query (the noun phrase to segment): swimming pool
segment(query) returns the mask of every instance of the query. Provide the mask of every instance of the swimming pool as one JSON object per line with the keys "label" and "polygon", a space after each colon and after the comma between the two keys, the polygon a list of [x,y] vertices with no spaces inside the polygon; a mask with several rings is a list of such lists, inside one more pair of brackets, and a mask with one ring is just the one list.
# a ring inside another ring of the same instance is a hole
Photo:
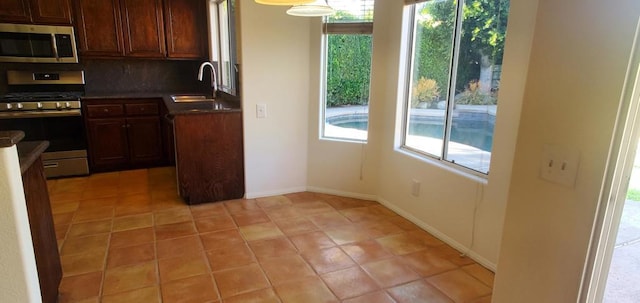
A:
{"label": "swimming pool", "polygon": [[[487,113],[467,112],[469,113],[461,112],[456,114],[452,127],[451,136],[451,141],[475,147],[487,152],[491,152],[493,140],[493,135],[495,120],[495,116]],[[410,121],[409,130],[409,134],[419,136],[435,138],[443,138],[444,129],[442,117],[435,116],[412,115]],[[327,117],[326,122],[334,126],[367,131],[368,125],[368,118],[366,114],[348,114],[330,117]]]}

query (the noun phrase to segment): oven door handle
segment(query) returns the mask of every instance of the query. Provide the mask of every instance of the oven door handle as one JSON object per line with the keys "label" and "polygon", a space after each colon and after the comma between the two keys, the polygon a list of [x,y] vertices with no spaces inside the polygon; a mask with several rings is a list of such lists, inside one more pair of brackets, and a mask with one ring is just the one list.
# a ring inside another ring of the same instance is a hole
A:
{"label": "oven door handle", "polygon": [[43,167],[46,169],[57,168],[59,167],[59,163],[57,162],[43,162]]}
{"label": "oven door handle", "polygon": [[10,112],[0,112],[0,119],[30,118],[53,117],[81,116],[81,109],[70,109],[72,110],[40,111],[32,111]]}

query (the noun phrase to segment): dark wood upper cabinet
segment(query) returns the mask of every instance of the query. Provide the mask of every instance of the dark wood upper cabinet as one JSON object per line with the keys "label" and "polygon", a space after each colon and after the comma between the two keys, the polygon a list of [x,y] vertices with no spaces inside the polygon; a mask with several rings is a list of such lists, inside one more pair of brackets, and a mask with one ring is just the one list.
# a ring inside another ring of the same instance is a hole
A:
{"label": "dark wood upper cabinet", "polygon": [[74,7],[76,18],[76,23],[79,45],[79,51],[81,55],[103,57],[124,56],[124,44],[122,40],[122,32],[120,18],[119,0],[74,0]]}
{"label": "dark wood upper cabinet", "polygon": [[24,0],[0,0],[0,22],[14,22],[27,23],[31,22],[30,12],[29,9],[28,2]]}
{"label": "dark wood upper cabinet", "polygon": [[72,24],[70,5],[69,0],[30,0],[31,14],[33,22],[41,24]]}
{"label": "dark wood upper cabinet", "polygon": [[164,21],[163,20],[162,0],[120,0],[121,6],[121,13],[124,42],[125,42],[125,55],[133,57],[144,57],[148,58],[157,57],[165,57]]}
{"label": "dark wood upper cabinet", "polygon": [[165,25],[167,48],[167,56],[171,58],[207,58],[207,42],[206,35],[207,31],[206,12],[206,1],[190,0],[165,0],[164,5]]}
{"label": "dark wood upper cabinet", "polygon": [[68,25],[72,24],[70,4],[68,0],[0,0],[0,22],[17,23],[30,23],[41,24],[64,25]]}
{"label": "dark wood upper cabinet", "polygon": [[184,58],[188,59],[207,58],[207,44],[206,1],[192,0],[73,0],[81,55],[89,57],[120,57],[124,56],[143,58]]}

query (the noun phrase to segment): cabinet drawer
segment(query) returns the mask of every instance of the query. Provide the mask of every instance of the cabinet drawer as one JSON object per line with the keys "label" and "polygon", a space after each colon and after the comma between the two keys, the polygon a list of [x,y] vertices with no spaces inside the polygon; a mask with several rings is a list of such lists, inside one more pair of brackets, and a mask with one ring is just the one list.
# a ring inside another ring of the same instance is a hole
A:
{"label": "cabinet drawer", "polygon": [[87,108],[87,116],[91,118],[102,117],[110,117],[121,116],[124,114],[124,110],[121,104],[103,104],[99,105],[87,105],[86,110]]}
{"label": "cabinet drawer", "polygon": [[125,109],[128,116],[132,116],[153,115],[158,115],[159,111],[157,103],[139,103],[137,104],[125,104]]}

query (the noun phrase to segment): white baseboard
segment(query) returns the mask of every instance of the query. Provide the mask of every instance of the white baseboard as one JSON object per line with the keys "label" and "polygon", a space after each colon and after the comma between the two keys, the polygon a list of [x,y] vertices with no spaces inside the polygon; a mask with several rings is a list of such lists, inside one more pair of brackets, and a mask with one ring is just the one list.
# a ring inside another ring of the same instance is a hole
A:
{"label": "white baseboard", "polygon": [[334,195],[345,197],[360,199],[364,200],[377,201],[377,196],[375,195],[364,194],[358,193],[348,192],[330,189],[318,187],[309,186],[308,188],[307,186],[307,191],[325,194],[329,194]]}
{"label": "white baseboard", "polygon": [[449,245],[483,266],[492,271],[495,272],[497,267],[496,264],[481,256],[469,248],[439,231],[439,230],[420,220],[409,213],[403,210],[386,200],[378,196],[377,201],[406,219],[417,225],[435,237]]}
{"label": "white baseboard", "polygon": [[248,199],[252,199],[271,196],[281,195],[306,191],[308,189],[305,187],[296,187],[292,188],[289,188],[270,191],[256,192],[249,192],[245,193],[245,198]]}

